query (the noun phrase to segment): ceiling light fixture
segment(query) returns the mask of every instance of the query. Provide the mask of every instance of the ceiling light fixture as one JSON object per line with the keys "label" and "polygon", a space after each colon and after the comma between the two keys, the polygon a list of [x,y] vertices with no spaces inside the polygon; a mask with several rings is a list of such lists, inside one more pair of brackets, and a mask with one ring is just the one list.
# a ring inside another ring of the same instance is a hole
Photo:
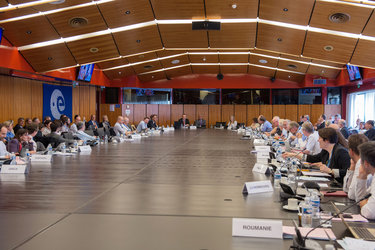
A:
{"label": "ceiling light fixture", "polygon": [[128,9],[126,12],[125,10],[125,14],[129,15],[131,13]]}
{"label": "ceiling light fixture", "polygon": [[288,8],[283,8],[283,11],[286,12],[288,11]]}
{"label": "ceiling light fixture", "polygon": [[99,52],[99,49],[95,47],[93,47],[88,50],[92,53],[96,53]]}
{"label": "ceiling light fixture", "polygon": [[171,61],[172,64],[176,64],[180,63],[180,60],[176,59]]}
{"label": "ceiling light fixture", "polygon": [[26,33],[30,35],[31,33],[32,35],[32,31],[26,31]]}
{"label": "ceiling light fixture", "polygon": [[259,62],[263,64],[269,63],[268,62],[268,61],[264,59],[260,59]]}
{"label": "ceiling light fixture", "polygon": [[233,3],[235,4],[232,4],[232,9],[236,9],[237,8],[237,4]]}
{"label": "ceiling light fixture", "polygon": [[323,47],[324,50],[329,52],[334,50],[334,47],[331,45],[327,45]]}
{"label": "ceiling light fixture", "polygon": [[48,57],[48,59],[50,62],[53,58],[52,57]]}
{"label": "ceiling light fixture", "polygon": [[137,43],[141,43],[141,40],[137,39],[139,40],[136,40]]}
{"label": "ceiling light fixture", "polygon": [[277,41],[282,42],[282,38],[277,38]]}

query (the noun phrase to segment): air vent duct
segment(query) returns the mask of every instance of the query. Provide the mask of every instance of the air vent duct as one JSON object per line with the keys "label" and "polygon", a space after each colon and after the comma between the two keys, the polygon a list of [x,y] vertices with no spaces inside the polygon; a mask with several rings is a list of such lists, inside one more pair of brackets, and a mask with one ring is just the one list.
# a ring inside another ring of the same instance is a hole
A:
{"label": "air vent duct", "polygon": [[349,21],[350,19],[350,15],[345,13],[334,13],[329,16],[329,20],[334,23],[345,23]]}
{"label": "air vent duct", "polygon": [[88,24],[88,20],[86,18],[82,17],[74,17],[76,18],[71,18],[69,21],[70,26],[74,28],[83,27],[81,26],[86,26]]}

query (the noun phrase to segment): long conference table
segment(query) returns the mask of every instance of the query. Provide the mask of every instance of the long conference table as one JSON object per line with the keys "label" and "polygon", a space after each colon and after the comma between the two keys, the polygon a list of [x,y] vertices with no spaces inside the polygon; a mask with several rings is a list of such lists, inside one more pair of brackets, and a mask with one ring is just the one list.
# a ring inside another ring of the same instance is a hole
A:
{"label": "long conference table", "polygon": [[[176,250],[288,249],[293,241],[289,240],[239,237],[232,237],[232,218],[262,218],[283,220],[283,225],[292,225],[291,219],[297,220],[297,214],[282,209],[278,189],[271,193],[254,194],[243,196],[242,190],[244,183],[250,181],[268,180],[270,176],[251,172],[256,159],[250,152],[252,146],[249,140],[240,140],[241,136],[234,132],[223,130],[204,129],[206,130],[178,130],[138,140],[116,144],[102,144],[93,148],[91,154],[79,154],[72,156],[54,156],[52,164],[32,164],[28,175],[0,175],[0,249],[64,250],[83,249]],[[333,223],[336,237],[341,238],[348,233],[340,223]],[[350,204],[349,200],[341,198],[341,202]]]}

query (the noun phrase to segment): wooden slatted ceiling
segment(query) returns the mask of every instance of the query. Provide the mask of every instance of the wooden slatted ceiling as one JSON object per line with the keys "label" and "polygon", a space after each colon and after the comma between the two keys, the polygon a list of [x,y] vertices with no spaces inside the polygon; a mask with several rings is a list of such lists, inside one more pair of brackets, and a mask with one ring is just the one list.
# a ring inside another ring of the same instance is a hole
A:
{"label": "wooden slatted ceiling", "polygon": [[147,53],[134,56],[128,57],[127,58],[130,63],[135,63],[139,62],[146,61],[158,58],[158,55],[154,52],[150,52],[152,53]]}
{"label": "wooden slatted ceiling", "polygon": [[309,20],[310,14],[312,10],[314,4],[314,0],[297,0],[299,1],[291,0],[269,0],[265,1],[260,1],[259,16],[261,19],[270,20],[295,24],[303,25],[307,25]]}
{"label": "wooden slatted ceiling", "polygon": [[[68,11],[54,13],[46,16],[62,37],[68,37],[92,32],[99,31],[107,29],[107,27],[97,7],[98,6],[88,6],[88,7],[70,10]],[[72,19],[78,17],[82,17],[88,20],[87,25],[83,25],[79,27],[72,27],[69,22]]]}
{"label": "wooden slatted ceiling", "polygon": [[[189,59],[187,55],[182,55],[184,56],[180,56],[166,59],[162,60],[160,60],[161,63],[164,68],[168,68],[177,66],[182,65],[188,64],[190,63]],[[177,62],[178,61],[180,62]]]}
{"label": "wooden slatted ceiling", "polygon": [[[78,63],[83,64],[99,60],[103,60],[118,57],[119,55],[117,48],[115,44],[111,35],[104,35],[96,37],[80,40],[67,43],[68,46]],[[90,52],[90,48],[99,48],[98,52],[94,53]]]}
{"label": "wooden slatted ceiling", "polygon": [[134,70],[137,74],[148,72],[154,71],[157,70],[162,69],[162,67],[160,63],[160,61],[152,61],[154,62],[149,62],[132,66]]}
{"label": "wooden slatted ceiling", "polygon": [[56,45],[45,47],[28,50],[22,51],[21,53],[37,72],[42,72],[52,70],[58,68],[62,68],[66,67],[75,66],[77,63],[64,43]]}
{"label": "wooden slatted ceiling", "polygon": [[163,48],[160,38],[158,30],[156,25],[141,28],[127,31],[115,33],[113,35],[120,52],[122,56],[128,55],[145,52],[146,51],[158,50]]}
{"label": "wooden slatted ceiling", "polygon": [[307,71],[308,74],[310,74],[325,77],[331,79],[335,79],[340,72],[340,70],[328,68],[323,68],[311,65],[310,65]]}
{"label": "wooden slatted ceiling", "polygon": [[110,79],[120,79],[124,77],[134,75],[135,73],[132,67],[123,67],[125,68],[117,69],[113,70],[103,71],[106,76]]}
{"label": "wooden slatted ceiling", "polygon": [[1,24],[4,29],[4,36],[12,42],[16,47],[50,40],[60,39],[60,36],[56,32],[48,21],[45,16],[40,16],[32,18]]}
{"label": "wooden slatted ceiling", "polygon": [[251,48],[255,46],[256,27],[256,23],[243,23],[229,24],[225,23],[221,25],[221,31],[208,31],[209,36],[210,46],[212,48]]}
{"label": "wooden slatted ceiling", "polygon": [[135,1],[123,0],[117,0],[98,5],[99,8],[107,23],[110,28],[114,28],[139,23],[151,21],[155,19],[151,8],[148,0],[139,0]]}
{"label": "wooden slatted ceiling", "polygon": [[8,6],[8,3],[4,0],[0,0],[0,7],[4,7]]}
{"label": "wooden slatted ceiling", "polygon": [[219,57],[220,63],[247,63],[248,61],[249,55],[247,54],[233,55],[235,54],[219,54]]}
{"label": "wooden slatted ceiling", "polygon": [[[337,2],[333,3],[331,2],[321,1],[317,0],[315,5],[313,13],[311,17],[310,26],[314,27],[323,28],[331,30],[335,30],[357,34],[361,33],[364,27],[372,12],[372,8],[365,8],[357,6],[350,5]],[[329,16],[334,13],[342,13],[347,14],[351,17],[347,22],[341,23],[334,23],[329,20]]]}
{"label": "wooden slatted ceiling", "polygon": [[218,74],[219,72],[219,65],[202,65],[204,66],[198,65],[192,65],[192,69],[194,74]]}
{"label": "wooden slatted ceiling", "polygon": [[124,65],[129,64],[128,59],[124,58],[120,58],[122,59],[118,59],[106,61],[96,64],[102,69],[105,69],[114,67]]}
{"label": "wooden slatted ceiling", "polygon": [[[349,62],[351,56],[355,46],[357,39],[337,36],[312,32],[308,31],[306,38],[305,45],[303,52],[303,56],[330,61],[346,63]],[[324,46],[328,45],[333,46],[333,51],[328,51],[324,50]]]}
{"label": "wooden slatted ceiling", "polygon": [[[299,72],[303,73],[307,73],[306,72],[309,66],[308,64],[297,63],[292,61],[279,60],[278,63],[277,67],[281,69],[285,69],[286,70]],[[295,66],[296,66],[296,68],[292,67]]]}
{"label": "wooden slatted ceiling", "polygon": [[373,14],[372,13],[371,17],[368,22],[365,28],[362,33],[363,35],[370,36],[375,36],[375,15]]}
{"label": "wooden slatted ceiling", "polygon": [[[250,55],[250,63],[253,64],[263,65],[264,66],[271,67],[275,68],[277,66],[278,60],[273,58],[259,56],[257,55]],[[259,62],[262,61],[263,63]]]}
{"label": "wooden slatted ceiling", "polygon": [[249,66],[248,73],[251,74],[263,76],[270,77],[274,77],[276,71],[271,69],[264,68],[253,66]]}
{"label": "wooden slatted ceiling", "polygon": [[243,74],[247,73],[248,69],[248,65],[220,65],[220,69],[221,73],[226,74]]}
{"label": "wooden slatted ceiling", "polygon": [[368,41],[360,39],[358,43],[355,51],[351,60],[352,65],[353,64],[370,66],[371,67],[375,67],[375,62],[373,56],[375,52],[375,42],[371,41]]}
{"label": "wooden slatted ceiling", "polygon": [[54,10],[60,8],[64,8],[69,7],[86,3],[91,2],[90,0],[66,0],[63,2],[58,4],[54,3],[56,4],[49,3],[35,6],[33,8],[39,11],[45,11]]}
{"label": "wooden slatted ceiling", "polygon": [[204,2],[201,0],[177,0],[179,1],[173,0],[151,0],[151,4],[152,4],[156,19],[161,20],[185,19],[205,19],[204,6]]}
{"label": "wooden slatted ceiling", "polygon": [[161,71],[163,72],[158,72],[150,74],[140,75],[138,75],[139,80],[143,82],[154,81],[162,79],[165,79],[166,77],[165,72]]}
{"label": "wooden slatted ceiling", "polygon": [[208,48],[207,32],[200,30],[192,30],[191,24],[160,24],[159,27],[160,31],[163,41],[165,47],[168,48]]}
{"label": "wooden slatted ceiling", "polygon": [[[230,1],[224,0],[220,1],[214,0],[205,0],[205,4],[206,8],[207,16],[208,19],[219,19],[242,18],[257,18],[258,0],[244,0]],[[236,4],[236,8],[231,7],[234,4]]]}
{"label": "wooden slatted ceiling", "polygon": [[159,57],[165,57],[179,54],[186,53],[186,50],[161,50],[156,52]]}
{"label": "wooden slatted ceiling", "polygon": [[184,66],[184,67],[168,70],[166,70],[166,75],[170,78],[172,78],[180,76],[192,74],[191,66]]}
{"label": "wooden slatted ceiling", "polygon": [[218,55],[216,54],[200,55],[202,54],[189,54],[189,58],[191,63],[218,63]]}
{"label": "wooden slatted ceiling", "polygon": [[282,79],[284,80],[298,82],[302,82],[305,76],[305,75],[291,73],[289,72],[281,71],[277,70],[275,78],[276,77],[278,79]]}
{"label": "wooden slatted ceiling", "polygon": [[30,8],[21,8],[23,9],[18,9],[10,11],[2,12],[0,14],[0,20],[3,20],[18,17],[26,15],[28,15],[37,13],[37,10]]}
{"label": "wooden slatted ceiling", "polygon": [[301,30],[293,29],[277,26],[262,23],[258,23],[258,31],[256,47],[258,48],[290,54],[299,55],[301,54],[302,49],[305,36],[305,31]]}

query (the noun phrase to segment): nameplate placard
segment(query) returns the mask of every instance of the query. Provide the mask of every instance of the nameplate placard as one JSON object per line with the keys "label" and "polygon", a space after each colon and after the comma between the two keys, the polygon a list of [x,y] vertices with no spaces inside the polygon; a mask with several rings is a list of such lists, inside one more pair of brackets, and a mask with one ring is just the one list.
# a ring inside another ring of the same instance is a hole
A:
{"label": "nameplate placard", "polygon": [[190,130],[196,130],[198,128],[195,126],[190,126]]}
{"label": "nameplate placard", "polygon": [[282,239],[282,220],[273,220],[253,219],[233,218],[232,223],[232,236],[252,237],[265,238],[271,238]]}
{"label": "nameplate placard", "polygon": [[264,164],[268,164],[268,162],[269,160],[265,158],[257,158],[256,164],[257,163]]}
{"label": "nameplate placard", "polygon": [[92,150],[90,146],[88,145],[84,145],[86,146],[79,146],[79,151],[82,152],[91,152]]}
{"label": "nameplate placard", "polygon": [[32,155],[31,156],[31,162],[51,162],[52,160],[52,155],[42,155],[34,154]]}
{"label": "nameplate placard", "polygon": [[246,182],[245,184],[242,193],[245,194],[266,193],[264,192],[273,192],[273,189],[272,184],[270,180],[266,180],[268,181],[264,181]]}
{"label": "nameplate placard", "polygon": [[256,163],[253,168],[252,171],[257,173],[261,173],[264,174],[269,173],[269,168],[268,164]]}
{"label": "nameplate placard", "polygon": [[250,131],[246,131],[245,133],[245,137],[246,136],[250,137],[251,136],[251,132]]}
{"label": "nameplate placard", "polygon": [[2,164],[0,173],[3,174],[23,174],[27,173],[27,165],[3,165]]}
{"label": "nameplate placard", "polygon": [[255,146],[255,150],[258,152],[270,152],[271,151],[270,146]]}
{"label": "nameplate placard", "polygon": [[270,153],[267,151],[257,151],[257,155],[256,153],[257,158],[264,158],[269,159],[270,157]]}
{"label": "nameplate placard", "polygon": [[254,139],[253,144],[256,146],[261,146],[266,145],[266,141],[262,139]]}

